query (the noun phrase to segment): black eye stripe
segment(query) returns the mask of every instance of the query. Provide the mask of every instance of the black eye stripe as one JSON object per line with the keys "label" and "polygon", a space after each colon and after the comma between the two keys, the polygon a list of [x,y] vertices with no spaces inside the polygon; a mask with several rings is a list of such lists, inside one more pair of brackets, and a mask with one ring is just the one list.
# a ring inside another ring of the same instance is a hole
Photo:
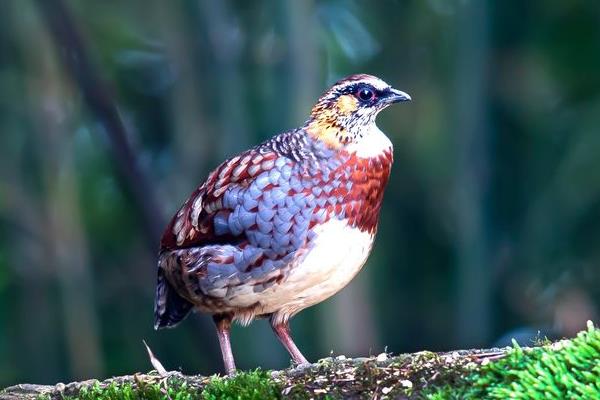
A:
{"label": "black eye stripe", "polygon": [[364,89],[368,89],[374,92],[375,93],[380,92],[372,86],[372,85],[364,83],[359,83],[361,84],[355,84],[344,87],[339,93],[342,94],[353,94],[358,92],[359,90]]}
{"label": "black eye stripe", "polygon": [[388,89],[377,89],[372,85],[368,83],[364,82],[358,82],[337,89],[337,96],[346,95],[351,95],[355,97],[364,106],[370,106],[377,103],[379,99],[384,97],[387,95]]}

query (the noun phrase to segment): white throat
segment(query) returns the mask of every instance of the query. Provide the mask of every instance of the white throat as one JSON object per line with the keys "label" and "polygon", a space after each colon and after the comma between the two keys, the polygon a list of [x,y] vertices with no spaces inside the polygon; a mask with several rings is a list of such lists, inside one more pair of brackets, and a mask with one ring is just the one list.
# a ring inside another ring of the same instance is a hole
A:
{"label": "white throat", "polygon": [[346,146],[346,150],[350,153],[354,153],[361,158],[368,158],[380,155],[387,150],[392,150],[393,148],[392,144],[388,137],[380,130],[373,121],[364,131],[360,132],[362,137],[358,136],[357,141]]}

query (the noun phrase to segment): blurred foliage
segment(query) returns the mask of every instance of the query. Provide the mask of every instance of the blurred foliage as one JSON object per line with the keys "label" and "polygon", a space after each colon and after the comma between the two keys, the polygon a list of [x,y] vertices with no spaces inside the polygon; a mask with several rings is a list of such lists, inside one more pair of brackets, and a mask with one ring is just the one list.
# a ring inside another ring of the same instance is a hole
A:
{"label": "blurred foliage", "polygon": [[[161,208],[153,221],[161,226],[218,162],[278,132],[301,125],[318,95],[337,78],[356,72],[372,73],[412,95],[414,101],[385,111],[378,121],[395,145],[395,165],[385,199],[376,247],[364,270],[347,289],[327,302],[301,313],[292,323],[299,346],[312,361],[332,352],[359,355],[387,350],[397,353],[426,348],[432,350],[491,345],[499,338],[522,337],[523,345],[540,330],[549,337],[574,335],[588,320],[597,318],[600,299],[600,106],[600,8],[592,0],[500,1],[387,0],[379,2],[327,0],[245,2],[213,0],[65,2],[101,81],[118,108],[138,164]],[[149,238],[140,203],[131,193],[132,182],[124,178],[111,137],[87,103],[75,78],[60,60],[69,50],[55,42],[38,1],[0,1],[0,218],[0,386],[21,381],[49,382],[126,373],[150,368],[141,340],[145,338],[167,368],[208,374],[222,368],[217,342],[208,317],[195,315],[173,331],[152,331],[152,310],[158,238]],[[241,368],[286,366],[288,358],[263,320],[233,332],[233,349]]]}

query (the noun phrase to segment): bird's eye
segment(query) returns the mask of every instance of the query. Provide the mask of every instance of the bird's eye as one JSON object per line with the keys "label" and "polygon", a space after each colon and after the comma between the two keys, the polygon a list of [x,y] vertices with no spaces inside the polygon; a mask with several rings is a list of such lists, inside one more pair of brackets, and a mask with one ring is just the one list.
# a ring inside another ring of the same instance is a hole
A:
{"label": "bird's eye", "polygon": [[374,92],[372,90],[365,88],[359,90],[357,96],[358,94],[359,99],[364,101],[368,101],[372,100],[374,96]]}

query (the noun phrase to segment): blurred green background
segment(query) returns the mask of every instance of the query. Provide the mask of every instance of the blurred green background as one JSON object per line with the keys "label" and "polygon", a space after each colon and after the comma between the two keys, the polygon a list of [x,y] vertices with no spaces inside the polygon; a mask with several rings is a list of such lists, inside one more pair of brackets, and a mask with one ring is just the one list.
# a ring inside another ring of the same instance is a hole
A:
{"label": "blurred green background", "polygon": [[[444,350],[502,344],[515,335],[525,344],[540,331],[550,337],[572,336],[589,319],[597,321],[600,293],[600,5],[595,0],[483,1],[464,0],[308,1],[140,1],[8,0],[0,4],[0,386],[26,381],[44,383],[151,370],[142,342],[144,338],[167,368],[206,374],[221,371],[221,360],[210,317],[195,315],[173,330],[154,332],[152,313],[159,231],[188,195],[220,161],[279,132],[302,124],[316,98],[335,80],[351,73],[370,73],[411,94],[414,101],[385,110],[378,123],[394,143],[396,160],[384,203],[376,246],[363,272],[339,295],[298,315],[291,323],[299,346],[312,361],[332,353],[359,356],[389,351]],[[281,368],[289,365],[288,357],[263,320],[245,328],[233,328],[233,348],[240,368]]]}

